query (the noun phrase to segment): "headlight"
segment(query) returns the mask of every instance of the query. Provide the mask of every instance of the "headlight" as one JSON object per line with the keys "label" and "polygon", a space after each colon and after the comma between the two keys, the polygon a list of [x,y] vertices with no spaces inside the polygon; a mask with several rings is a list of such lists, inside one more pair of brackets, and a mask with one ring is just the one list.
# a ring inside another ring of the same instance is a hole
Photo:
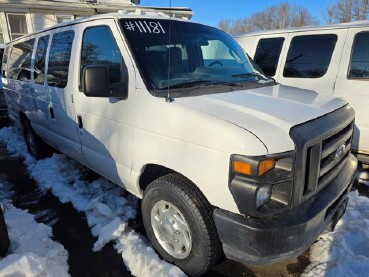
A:
{"label": "headlight", "polygon": [[230,172],[230,189],[239,209],[242,214],[254,216],[270,215],[281,211],[289,206],[291,199],[293,183],[293,173],[295,152],[291,152],[283,153],[276,155],[256,156],[252,157],[248,156],[234,155],[231,157]]}
{"label": "headlight", "polygon": [[272,187],[268,185],[267,186],[263,186],[258,189],[256,195],[256,205],[257,209],[258,209],[269,200],[270,200],[272,193]]}

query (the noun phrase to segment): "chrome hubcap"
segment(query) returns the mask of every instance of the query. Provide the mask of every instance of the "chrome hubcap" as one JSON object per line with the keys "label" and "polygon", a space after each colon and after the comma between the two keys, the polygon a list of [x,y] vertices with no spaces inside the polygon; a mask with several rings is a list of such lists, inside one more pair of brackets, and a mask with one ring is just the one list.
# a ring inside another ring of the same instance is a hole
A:
{"label": "chrome hubcap", "polygon": [[163,200],[159,200],[153,207],[151,211],[151,222],[155,236],[159,243],[164,248],[166,252],[175,258],[179,259],[183,259],[187,257],[191,251],[192,245],[192,241],[191,232],[188,224],[183,215],[177,207],[171,203]]}

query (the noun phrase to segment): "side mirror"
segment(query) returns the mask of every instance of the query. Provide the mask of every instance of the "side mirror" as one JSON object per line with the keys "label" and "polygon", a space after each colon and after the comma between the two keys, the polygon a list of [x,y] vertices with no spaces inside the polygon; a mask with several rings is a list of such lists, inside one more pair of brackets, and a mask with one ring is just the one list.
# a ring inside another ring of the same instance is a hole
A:
{"label": "side mirror", "polygon": [[85,95],[89,97],[98,97],[126,99],[128,95],[128,75],[126,70],[125,70],[120,82],[110,83],[109,72],[109,67],[102,65],[96,65],[91,66],[86,66],[83,71],[82,86],[82,90]]}

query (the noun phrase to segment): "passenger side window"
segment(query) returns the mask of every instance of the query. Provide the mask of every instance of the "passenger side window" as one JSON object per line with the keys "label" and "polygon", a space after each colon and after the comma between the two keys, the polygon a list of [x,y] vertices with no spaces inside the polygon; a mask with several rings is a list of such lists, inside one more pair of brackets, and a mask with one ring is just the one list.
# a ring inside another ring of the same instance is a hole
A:
{"label": "passenger side window", "polygon": [[286,39],[282,38],[276,38],[260,39],[255,53],[254,60],[263,71],[267,75],[272,77],[275,75],[277,68],[284,41]]}
{"label": "passenger side window", "polygon": [[35,56],[34,69],[34,79],[36,84],[44,84],[45,76],[45,69],[46,53],[48,45],[49,39],[49,35],[38,38],[38,42]]}
{"label": "passenger side window", "polygon": [[234,65],[234,60],[230,54],[229,51],[228,47],[221,41],[217,40],[209,40],[206,44],[201,46],[202,53],[205,67],[206,66],[213,65],[222,66],[226,65],[230,66]]}
{"label": "passenger side window", "polygon": [[11,53],[9,58],[8,65],[8,70],[9,78],[25,81],[29,81],[31,78],[31,67],[32,53],[35,39],[30,40],[19,43],[13,45]]}
{"label": "passenger side window", "polygon": [[8,47],[4,49],[4,52],[2,62],[2,75],[3,77],[7,77],[7,69],[8,57],[8,53],[10,49],[9,47]]}
{"label": "passenger side window", "polygon": [[361,32],[356,35],[354,40],[352,52],[350,68],[349,72],[348,77],[352,79],[369,79],[369,32]]}
{"label": "passenger side window", "polygon": [[285,66],[283,76],[293,78],[319,78],[325,75],[328,69],[338,36],[330,33],[329,35],[319,35],[297,36],[292,39]]}
{"label": "passenger side window", "polygon": [[49,55],[48,68],[47,77],[47,81],[48,85],[53,87],[64,88],[67,86],[69,66],[72,47],[73,43],[74,35],[74,31],[64,31],[66,32],[57,33],[53,35]]}
{"label": "passenger side window", "polygon": [[81,61],[81,68],[80,77],[82,81],[83,70],[86,66],[93,65],[104,65],[108,66],[109,70],[109,79],[110,83],[119,83],[121,80],[121,66],[122,56],[111,31],[108,26],[100,26],[96,27],[92,27],[88,28],[84,31],[82,44]]}

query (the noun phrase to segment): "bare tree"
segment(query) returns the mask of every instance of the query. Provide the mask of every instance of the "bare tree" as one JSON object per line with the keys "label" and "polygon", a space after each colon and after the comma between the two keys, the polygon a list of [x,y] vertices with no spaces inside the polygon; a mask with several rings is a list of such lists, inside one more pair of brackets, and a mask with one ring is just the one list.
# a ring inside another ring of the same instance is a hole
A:
{"label": "bare tree", "polygon": [[335,5],[328,6],[326,12],[324,16],[326,23],[330,24],[333,23],[343,23],[368,19],[369,13],[369,0],[338,0]]}
{"label": "bare tree", "polygon": [[227,19],[222,19],[222,20],[218,22],[218,28],[226,32],[230,33],[233,25],[233,22],[231,20]]}
{"label": "bare tree", "polygon": [[299,6],[293,6],[288,3],[281,3],[281,4],[269,7],[251,16],[235,20],[228,20],[222,19],[218,24],[218,28],[219,28],[229,33],[238,33],[254,31],[258,30],[281,29],[292,27],[297,27],[316,24],[316,20],[312,17],[307,8]]}

